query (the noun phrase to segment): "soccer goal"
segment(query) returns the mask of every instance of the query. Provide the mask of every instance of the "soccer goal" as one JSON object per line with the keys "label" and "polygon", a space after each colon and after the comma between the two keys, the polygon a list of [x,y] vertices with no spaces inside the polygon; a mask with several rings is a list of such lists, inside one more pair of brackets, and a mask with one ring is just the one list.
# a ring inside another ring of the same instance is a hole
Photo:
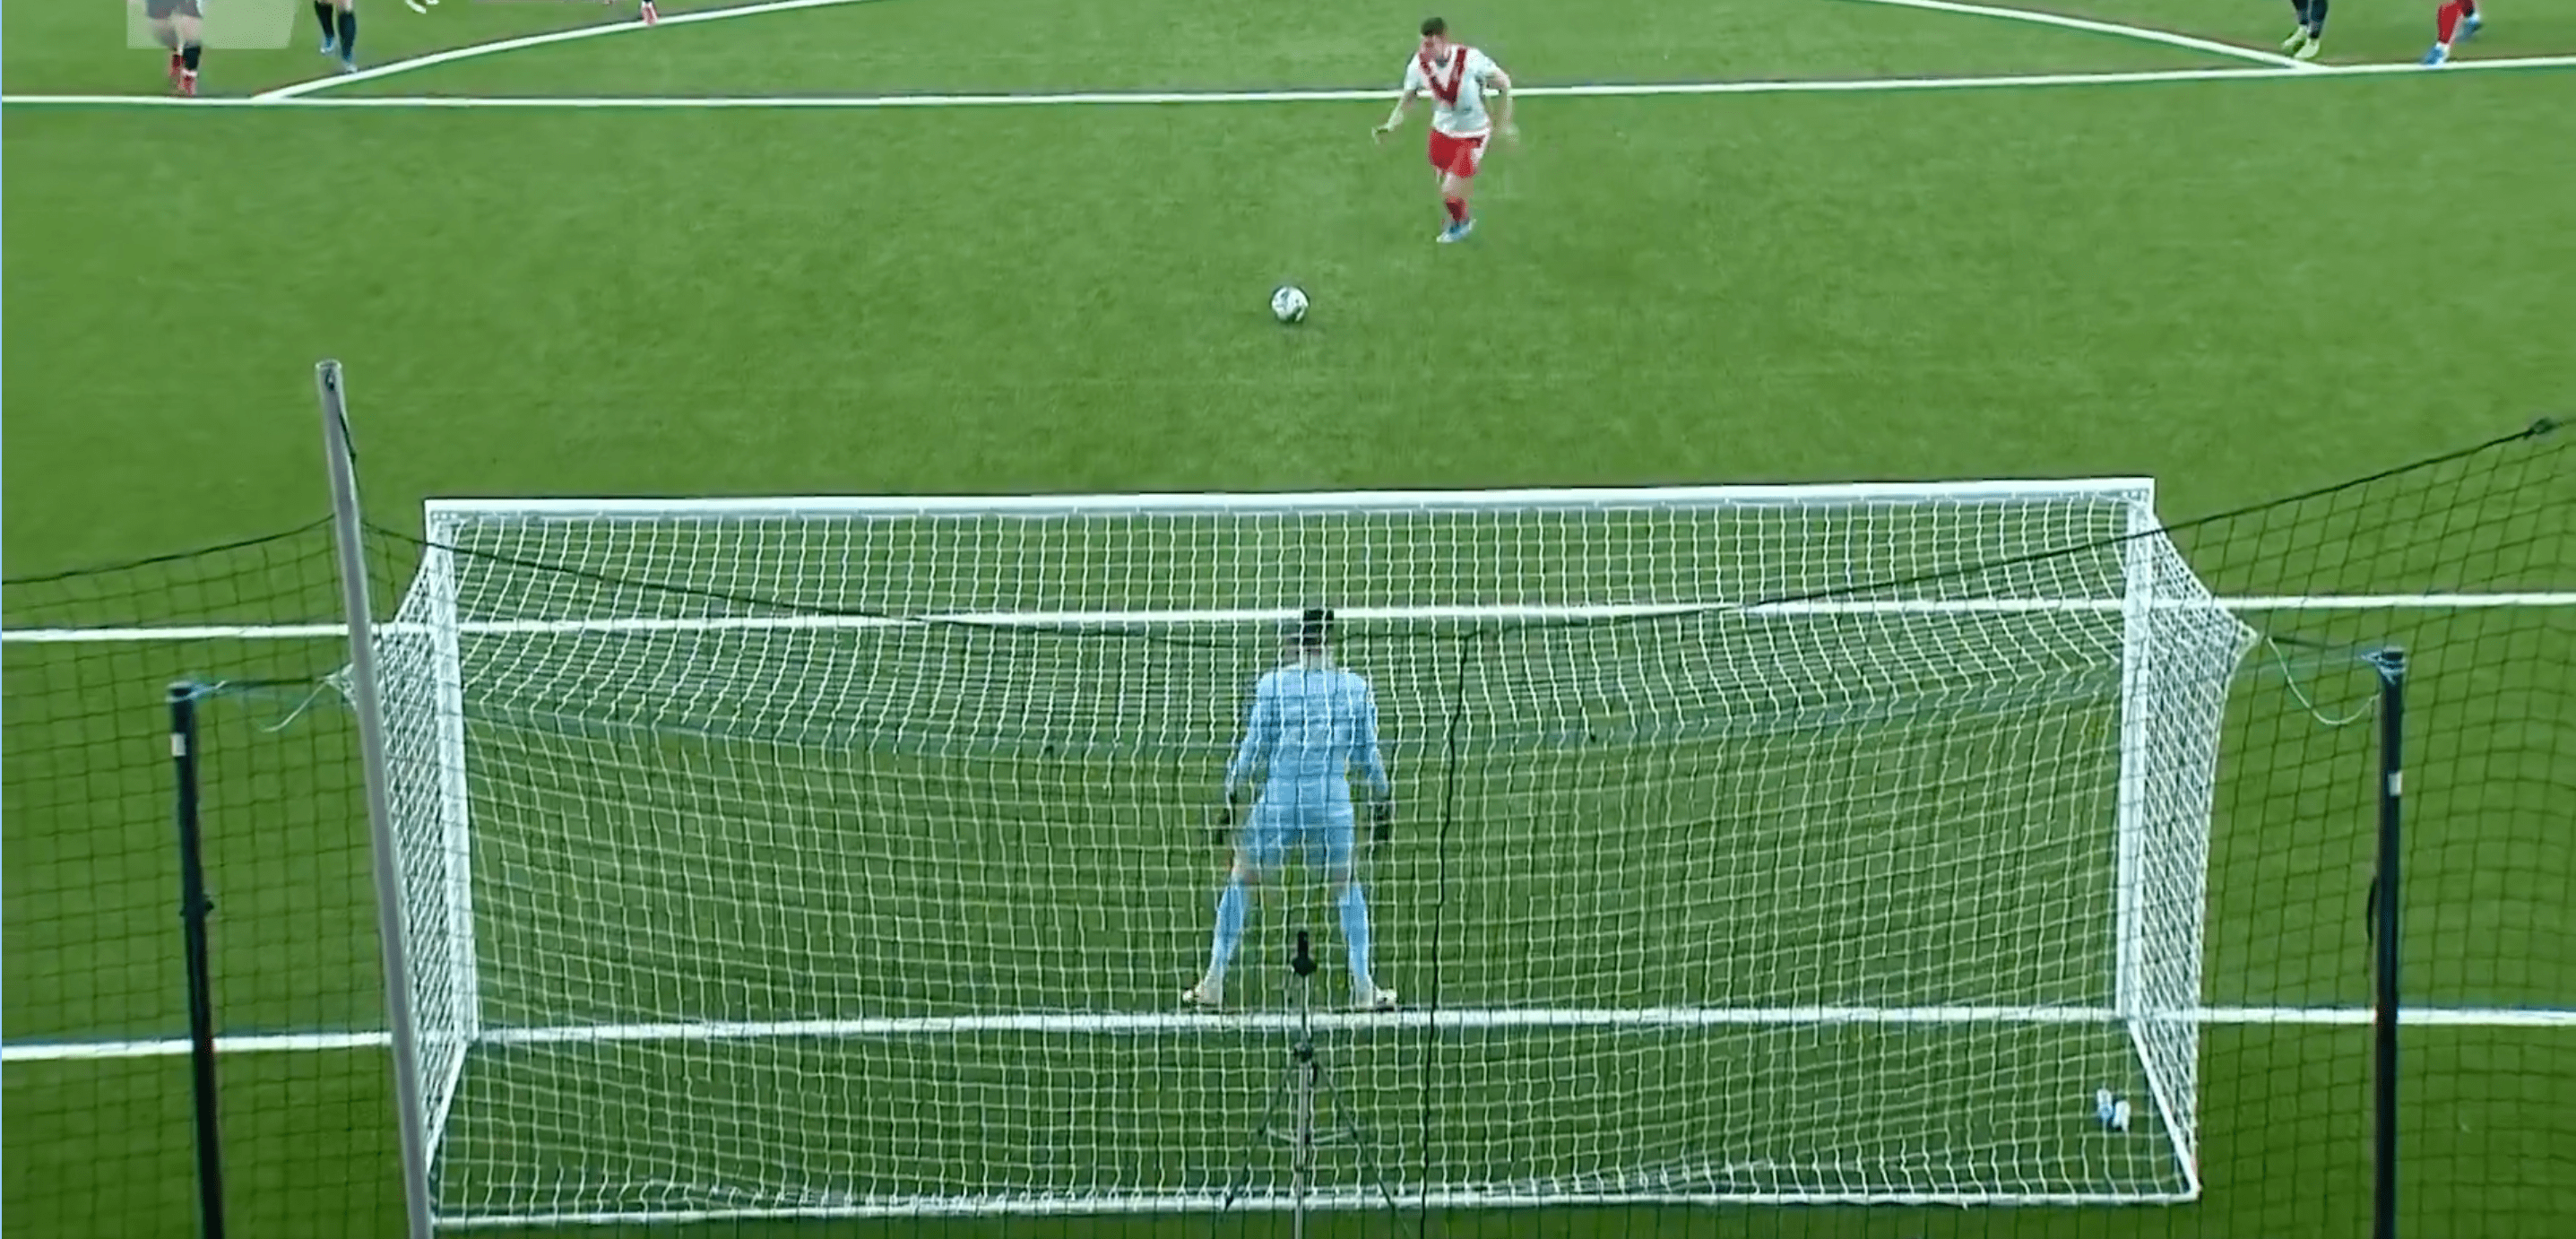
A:
{"label": "soccer goal", "polygon": [[[1373,681],[1400,809],[1394,838],[1362,860],[1390,1013],[1317,1015],[1318,1038],[1372,1155],[1324,1162],[1316,1203],[1493,1206],[1630,1201],[2056,1203],[2190,1200],[2198,1194],[2196,1104],[2205,863],[2223,703],[2251,633],[2213,600],[2159,529],[2146,480],[1250,496],[431,502],[425,555],[378,647],[435,1212],[446,1226],[770,1215],[1196,1210],[1285,1204],[1288,1162],[1254,1137],[1294,1022],[1284,958],[1295,930],[1338,941],[1319,875],[1294,868],[1260,893],[1221,1013],[1183,1012],[1175,1001],[1205,961],[1223,848],[1207,819],[1252,681],[1280,658],[1276,622],[1310,602],[1339,610],[1338,658]],[[2096,1113],[2101,1091],[2129,1104],[2125,1124]]]}

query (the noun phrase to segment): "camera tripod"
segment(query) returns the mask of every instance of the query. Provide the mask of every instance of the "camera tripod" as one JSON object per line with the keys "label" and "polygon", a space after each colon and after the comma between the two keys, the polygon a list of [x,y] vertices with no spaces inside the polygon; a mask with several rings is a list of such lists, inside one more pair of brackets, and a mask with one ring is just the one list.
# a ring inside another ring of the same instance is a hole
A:
{"label": "camera tripod", "polygon": [[[1293,1239],[1304,1239],[1307,1208],[1318,1147],[1347,1144],[1358,1148],[1371,1182],[1390,1210],[1397,1206],[1377,1166],[1370,1146],[1312,1039],[1312,977],[1316,969],[1308,933],[1298,931],[1290,964],[1298,1015],[1287,1063],[1269,1094],[1253,1140],[1285,1144],[1291,1149],[1291,1205]],[[1240,1197],[1252,1173],[1248,1154],[1245,1166],[1227,1192],[1218,1212],[1230,1211]],[[1338,1120],[1338,1130],[1321,1133],[1317,1131],[1319,1093]],[[1292,1125],[1284,1130],[1274,1123],[1285,1100],[1293,1111]]]}

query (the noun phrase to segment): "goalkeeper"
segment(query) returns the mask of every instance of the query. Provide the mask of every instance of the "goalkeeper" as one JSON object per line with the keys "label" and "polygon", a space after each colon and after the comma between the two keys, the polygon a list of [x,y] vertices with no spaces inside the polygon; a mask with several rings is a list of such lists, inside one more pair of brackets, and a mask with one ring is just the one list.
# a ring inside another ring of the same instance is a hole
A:
{"label": "goalkeeper", "polygon": [[1393,817],[1392,787],[1378,749],[1375,701],[1366,678],[1334,666],[1329,649],[1332,612],[1312,607],[1283,629],[1293,661],[1265,673],[1258,682],[1246,733],[1226,773],[1217,828],[1232,833],[1253,771],[1266,768],[1266,777],[1235,842],[1231,871],[1217,904],[1212,948],[1205,977],[1182,996],[1186,1005],[1220,1007],[1227,968],[1244,931],[1249,887],[1278,871],[1292,842],[1314,860],[1318,851],[1333,884],[1347,948],[1354,1008],[1373,1011],[1394,1010],[1396,994],[1377,987],[1370,971],[1368,912],[1354,866],[1355,813],[1348,776],[1354,766],[1368,783],[1374,840],[1382,845],[1390,836]]}

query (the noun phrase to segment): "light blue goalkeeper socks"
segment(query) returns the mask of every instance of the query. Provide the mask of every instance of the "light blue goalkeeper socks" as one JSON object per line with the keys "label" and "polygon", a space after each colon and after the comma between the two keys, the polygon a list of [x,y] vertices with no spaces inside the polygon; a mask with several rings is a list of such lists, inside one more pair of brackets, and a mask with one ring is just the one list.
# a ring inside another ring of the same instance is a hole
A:
{"label": "light blue goalkeeper socks", "polygon": [[1339,902],[1341,927],[1347,945],[1349,965],[1354,993],[1365,995],[1373,990],[1373,982],[1369,966],[1369,921],[1365,899],[1360,885],[1354,880],[1343,888]]}
{"label": "light blue goalkeeper socks", "polygon": [[1215,931],[1207,978],[1212,983],[1221,985],[1230,962],[1243,933],[1248,896],[1240,877],[1230,879],[1218,901]]}

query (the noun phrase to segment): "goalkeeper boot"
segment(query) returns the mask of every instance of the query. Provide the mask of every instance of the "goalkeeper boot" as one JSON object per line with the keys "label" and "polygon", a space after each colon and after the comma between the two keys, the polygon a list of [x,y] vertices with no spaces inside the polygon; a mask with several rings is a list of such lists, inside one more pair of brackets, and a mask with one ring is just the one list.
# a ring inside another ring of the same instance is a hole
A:
{"label": "goalkeeper boot", "polygon": [[2443,65],[2448,61],[2450,48],[2447,44],[2436,43],[2421,61],[2422,65],[2428,67],[2438,67]]}
{"label": "goalkeeper boot", "polygon": [[2301,54],[2311,41],[2307,28],[2303,26],[2293,30],[2293,34],[2282,42],[2281,51],[2286,54],[2296,55]]}
{"label": "goalkeeper boot", "polygon": [[2483,23],[2482,16],[2473,12],[2464,15],[2458,37],[2462,41],[2474,38],[2482,28]]}
{"label": "goalkeeper boot", "polygon": [[1222,988],[1203,981],[1183,992],[1181,999],[1183,1005],[1213,1010],[1222,1006]]}
{"label": "goalkeeper boot", "polygon": [[1372,985],[1367,991],[1354,995],[1353,1008],[1358,1011],[1373,1012],[1394,1012],[1398,1005],[1396,991]]}
{"label": "goalkeeper boot", "polygon": [[2322,53],[2322,37],[2311,37],[2293,53],[2294,58],[2300,61],[2313,61]]}

